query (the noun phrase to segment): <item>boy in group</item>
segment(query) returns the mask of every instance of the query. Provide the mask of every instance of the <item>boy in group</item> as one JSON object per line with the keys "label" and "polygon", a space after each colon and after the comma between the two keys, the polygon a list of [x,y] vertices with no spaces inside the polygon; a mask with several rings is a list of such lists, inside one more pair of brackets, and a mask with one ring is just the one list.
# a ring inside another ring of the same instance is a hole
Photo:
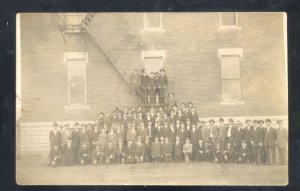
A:
{"label": "boy in group", "polygon": [[179,162],[183,161],[182,160],[183,152],[182,142],[181,144],[180,137],[178,136],[176,136],[176,140],[174,146],[174,161]]}
{"label": "boy in group", "polygon": [[62,155],[61,150],[58,145],[54,145],[54,149],[50,150],[49,159],[49,166],[54,167],[62,165]]}
{"label": "boy in group", "polygon": [[250,158],[250,155],[249,150],[245,141],[242,141],[242,146],[240,150],[238,161],[240,163],[244,163],[249,162]]}
{"label": "boy in group", "polygon": [[100,146],[98,145],[96,145],[94,149],[92,151],[92,157],[91,155],[92,159],[92,163],[95,165],[103,162],[104,154],[105,153],[100,150]]}
{"label": "boy in group", "polygon": [[172,143],[169,142],[169,138],[167,137],[165,138],[165,142],[162,146],[163,155],[164,159],[164,162],[172,162],[172,158],[173,148]]}
{"label": "boy in group", "polygon": [[108,145],[106,149],[106,164],[113,164],[115,161],[115,150],[114,143],[112,142],[108,142]]}
{"label": "boy in group", "polygon": [[201,139],[197,142],[199,143],[194,146],[193,147],[193,153],[195,153],[196,159],[195,157],[194,161],[200,161],[200,162],[204,160],[204,151],[203,140]]}
{"label": "boy in group", "polygon": [[135,158],[135,149],[131,139],[128,139],[127,144],[125,151],[125,155],[126,163],[134,163],[135,160],[134,156]]}
{"label": "boy in group", "polygon": [[73,146],[71,138],[68,138],[67,142],[62,149],[63,159],[64,166],[70,166],[74,165],[75,159],[75,155],[74,146]]}
{"label": "boy in group", "polygon": [[232,157],[234,152],[234,150],[230,142],[228,142],[228,144],[227,142],[223,148],[222,158],[223,162],[230,162],[232,161]]}
{"label": "boy in group", "polygon": [[146,162],[150,162],[152,161],[151,148],[152,146],[150,141],[150,137],[148,136],[146,136],[145,141],[144,148],[145,146],[144,161]]}
{"label": "boy in group", "polygon": [[212,161],[213,155],[212,146],[210,142],[208,141],[204,141],[204,152],[205,150],[204,155],[205,162],[206,161]]}
{"label": "boy in group", "polygon": [[193,147],[189,140],[189,138],[187,138],[185,143],[183,147],[183,152],[185,160],[185,162],[191,162]]}
{"label": "boy in group", "polygon": [[277,120],[277,122],[276,122],[278,126],[277,133],[277,144],[276,144],[278,152],[278,164],[281,165],[285,165],[286,163],[286,149],[288,137],[287,129],[284,128],[282,124],[282,120]]}
{"label": "boy in group", "polygon": [[82,145],[78,152],[78,158],[81,165],[85,165],[90,163],[91,158],[90,155],[90,151],[88,147],[88,143],[84,142],[83,144],[82,142]]}
{"label": "boy in group", "polygon": [[161,143],[159,142],[159,138],[157,137],[155,137],[155,141],[152,144],[151,152],[152,156],[153,159],[155,163],[160,162],[163,156]]}
{"label": "boy in group", "polygon": [[144,145],[141,140],[141,137],[138,137],[137,142],[137,144],[135,146],[135,162],[138,163],[142,163],[144,160],[145,149]]}
{"label": "boy in group", "polygon": [[123,145],[123,141],[120,137],[118,140],[118,142],[116,148],[116,163],[118,164],[122,163],[120,164],[124,164],[125,162],[125,154],[126,150],[124,144]]}
{"label": "boy in group", "polygon": [[218,163],[218,162],[222,162],[222,150],[220,142],[217,141],[215,144],[214,155],[214,161]]}

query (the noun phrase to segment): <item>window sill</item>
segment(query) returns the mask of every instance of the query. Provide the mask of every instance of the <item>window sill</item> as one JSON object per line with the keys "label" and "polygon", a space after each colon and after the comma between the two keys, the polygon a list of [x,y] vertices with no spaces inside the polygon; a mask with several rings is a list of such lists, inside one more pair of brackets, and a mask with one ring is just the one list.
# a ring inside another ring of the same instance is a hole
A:
{"label": "window sill", "polygon": [[165,32],[165,29],[159,28],[145,28],[140,31],[143,33],[152,32],[157,33],[161,33]]}
{"label": "window sill", "polygon": [[226,26],[219,26],[218,30],[222,30],[220,31],[225,30],[241,30],[241,27],[240,27],[236,25],[230,25]]}
{"label": "window sill", "polygon": [[81,110],[85,109],[87,109],[85,110],[90,109],[89,105],[68,105],[63,107],[65,108],[63,109],[68,110]]}
{"label": "window sill", "polygon": [[233,106],[240,105],[244,105],[244,102],[242,101],[223,101],[219,103],[221,104],[219,105],[224,106]]}

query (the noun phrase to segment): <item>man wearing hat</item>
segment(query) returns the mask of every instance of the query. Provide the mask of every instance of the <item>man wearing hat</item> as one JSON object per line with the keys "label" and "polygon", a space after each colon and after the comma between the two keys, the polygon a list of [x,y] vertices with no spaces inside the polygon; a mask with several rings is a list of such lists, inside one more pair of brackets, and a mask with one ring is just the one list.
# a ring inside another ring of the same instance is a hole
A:
{"label": "man wearing hat", "polygon": [[141,82],[141,87],[140,91],[142,92],[141,100],[145,103],[147,103],[148,99],[148,92],[149,92],[148,90],[149,76],[146,74],[145,69],[142,69]]}
{"label": "man wearing hat", "polygon": [[148,102],[151,104],[155,104],[155,101],[156,97],[155,92],[157,85],[157,80],[155,80],[155,75],[153,71],[152,73],[151,71],[150,76],[148,79],[148,84],[147,82],[148,88],[148,93],[149,91],[148,98]]}
{"label": "man wearing hat", "polygon": [[215,122],[212,118],[210,121],[209,119],[210,127],[210,135],[209,133],[210,140],[214,146],[214,144],[217,140],[218,142],[219,135],[219,131],[217,126],[215,126]]}
{"label": "man wearing hat", "polygon": [[70,138],[67,139],[67,145],[66,143],[62,149],[63,158],[63,162],[65,166],[69,166],[74,165],[75,161],[75,154],[74,147],[72,143],[72,139]]}
{"label": "man wearing hat", "polygon": [[61,147],[63,147],[66,143],[67,145],[67,139],[71,137],[72,137],[72,133],[69,128],[70,127],[68,123],[66,123],[63,127],[62,125],[63,129],[61,133]]}
{"label": "man wearing hat", "polygon": [[185,142],[188,137],[189,137],[189,133],[187,129],[186,130],[185,125],[186,124],[182,123],[180,125],[180,130],[177,131],[177,135],[179,136],[181,141],[184,142]]}
{"label": "man wearing hat", "polygon": [[187,138],[183,147],[183,152],[185,160],[185,162],[191,162],[192,158],[193,147],[191,143],[190,142],[189,138]]}
{"label": "man wearing hat", "polygon": [[176,136],[176,140],[174,146],[174,152],[173,150],[174,156],[174,161],[176,162],[180,162],[182,161],[183,151],[182,143],[179,136]]}
{"label": "man wearing hat", "polygon": [[[263,122],[264,123],[262,120],[256,121],[258,120],[254,120],[253,123],[253,129],[251,133],[251,143],[254,149],[254,156],[256,164],[262,164],[263,162],[263,148],[264,136],[264,132],[262,126]],[[257,123],[261,124],[259,125],[259,127]]]}
{"label": "man wearing hat", "polygon": [[275,164],[276,160],[275,145],[275,143],[277,139],[277,132],[271,125],[271,121],[272,120],[268,119],[266,121],[266,127],[264,131],[264,143],[266,155],[266,164],[270,165]]}
{"label": "man wearing hat", "polygon": [[165,76],[165,71],[166,70],[162,69],[160,70],[160,74],[158,78],[157,85],[158,89],[159,101],[160,104],[164,104],[165,102],[165,94],[167,90],[168,83],[168,79],[166,75]]}
{"label": "man wearing hat", "polygon": [[240,163],[244,163],[249,162],[250,156],[249,149],[246,143],[247,142],[243,140],[242,143],[242,144],[239,154],[238,162]]}
{"label": "man wearing hat", "polygon": [[278,164],[281,165],[285,165],[286,163],[286,149],[287,145],[288,137],[287,129],[283,127],[282,122],[282,120],[277,120],[278,129],[277,130],[277,144],[276,144],[278,152]]}
{"label": "man wearing hat", "polygon": [[77,163],[79,162],[78,158],[78,154],[77,156],[80,146],[80,136],[79,123],[75,122],[74,126],[74,130],[72,134],[72,143],[74,147],[75,159],[74,158],[76,164]]}
{"label": "man wearing hat", "polygon": [[53,125],[53,129],[49,132],[50,152],[53,148],[54,150],[54,145],[58,145],[60,148],[61,144],[61,134],[59,130],[58,131],[58,126],[57,122],[54,122]]}
{"label": "man wearing hat", "polygon": [[222,118],[220,118],[219,121],[219,135],[221,147],[224,147],[226,144],[226,140],[225,142],[226,138],[226,133],[227,127],[224,123],[224,119]]}
{"label": "man wearing hat", "polygon": [[144,162],[144,158],[145,150],[144,144],[142,143],[142,139],[139,135],[137,139],[137,144],[135,146],[135,161],[136,163],[140,163]]}
{"label": "man wearing hat", "polygon": [[234,122],[232,118],[229,118],[228,121],[228,127],[226,131],[226,143],[230,142],[233,146],[234,140],[234,139],[236,131],[236,127],[234,126]]}

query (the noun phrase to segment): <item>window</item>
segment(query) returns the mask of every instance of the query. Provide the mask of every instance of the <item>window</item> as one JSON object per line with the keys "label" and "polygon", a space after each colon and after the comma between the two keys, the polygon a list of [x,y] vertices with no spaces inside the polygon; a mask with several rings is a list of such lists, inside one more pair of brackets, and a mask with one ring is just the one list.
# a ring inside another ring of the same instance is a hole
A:
{"label": "window", "polygon": [[163,50],[158,50],[156,51],[142,51],[142,62],[144,66],[145,71],[148,75],[152,72],[158,72],[163,68],[163,64],[165,59],[165,51]]}
{"label": "window", "polygon": [[143,20],[144,24],[143,31],[145,31],[160,32],[165,31],[162,28],[162,14],[160,13],[144,13],[143,16]]}
{"label": "window", "polygon": [[239,28],[238,25],[238,14],[235,12],[223,12],[225,13],[220,13],[220,27],[221,29],[232,28]]}
{"label": "window", "polygon": [[222,90],[222,102],[241,102],[241,97],[240,76],[240,58],[242,55],[242,49],[220,49],[219,52],[219,57],[221,60],[221,68]]}
{"label": "window", "polygon": [[88,61],[87,53],[79,52],[67,52],[69,53],[65,53],[65,61],[67,65],[67,83],[68,101],[68,105],[72,106],[81,105],[86,105],[86,65]]}
{"label": "window", "polygon": [[85,16],[85,14],[79,13],[66,13],[65,16],[65,21],[66,25],[77,26],[79,26],[84,18]]}

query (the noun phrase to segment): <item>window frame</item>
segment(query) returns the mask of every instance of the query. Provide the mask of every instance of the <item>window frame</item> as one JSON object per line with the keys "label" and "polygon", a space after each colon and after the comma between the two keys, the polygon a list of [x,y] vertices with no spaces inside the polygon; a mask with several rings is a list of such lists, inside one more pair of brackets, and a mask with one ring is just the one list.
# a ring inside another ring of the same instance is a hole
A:
{"label": "window frame", "polygon": [[[64,52],[64,62],[66,65],[66,77],[67,95],[67,104],[64,108],[77,107],[87,106],[87,77],[86,72],[88,61],[88,52]],[[69,68],[71,63],[72,65],[72,62],[81,62],[85,65],[84,78],[84,101],[83,103],[73,104],[71,102],[70,88],[71,82],[70,84],[68,80],[69,78],[69,72],[68,66]]]}
{"label": "window frame", "polygon": [[145,32],[164,32],[165,30],[163,29],[162,22],[162,13],[156,13],[160,15],[160,25],[159,27],[155,27],[147,26],[146,22],[147,14],[150,14],[154,12],[149,12],[147,13],[143,13],[143,29],[140,31]]}
{"label": "window frame", "polygon": [[[230,56],[238,58],[239,70],[241,69],[241,64],[240,60],[242,56],[243,58],[243,49],[241,48],[227,48],[225,49],[219,49],[218,52],[218,58],[220,59],[221,69],[221,100],[220,104],[223,105],[227,105],[244,104],[244,102],[242,101],[242,97],[241,78],[241,71],[239,71],[239,77],[237,78],[223,78],[222,73],[223,68],[222,61],[222,57],[226,57],[226,56],[230,57]],[[224,98],[223,85],[223,81],[226,80],[238,80],[238,90],[239,98],[235,100],[225,100]]]}
{"label": "window frame", "polygon": [[[234,29],[241,29],[241,27],[239,25],[239,17],[237,12],[222,12],[220,13],[219,14],[219,30]],[[234,13],[235,15],[235,24],[233,25],[223,25],[222,18],[223,18],[222,15],[224,13]]]}

